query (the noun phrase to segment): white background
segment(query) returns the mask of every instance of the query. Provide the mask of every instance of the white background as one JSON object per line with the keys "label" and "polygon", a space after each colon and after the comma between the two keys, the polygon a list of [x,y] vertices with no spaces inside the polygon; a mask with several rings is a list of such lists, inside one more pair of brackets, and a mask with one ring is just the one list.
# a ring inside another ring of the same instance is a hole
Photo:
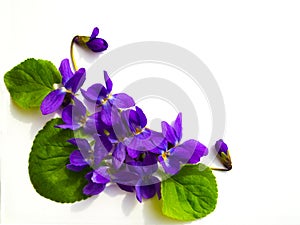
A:
{"label": "white background", "polygon": [[[99,26],[101,34],[110,44],[110,50],[136,41],[164,41],[179,45],[193,52],[207,65],[214,75],[222,91],[226,107],[226,132],[224,136],[230,148],[233,161],[233,170],[227,173],[215,173],[218,182],[219,196],[216,210],[208,216],[191,224],[211,225],[216,224],[228,225],[255,224],[274,225],[300,225],[299,203],[300,199],[299,167],[300,151],[299,145],[300,109],[299,105],[300,47],[300,1],[269,1],[263,0],[241,1],[165,1],[79,1],[1,0],[0,5],[0,66],[0,74],[4,74],[14,66],[29,57],[48,59],[58,66],[61,60],[69,56],[69,41],[76,34],[89,34],[94,26]],[[125,194],[112,187],[98,197],[71,205],[52,202],[38,195],[30,184],[27,168],[28,157],[33,139],[36,133],[50,117],[42,117],[38,111],[24,112],[13,105],[1,78],[0,102],[1,106],[1,219],[2,223],[54,223],[142,224],[188,224],[166,219],[160,215],[157,201],[147,201],[141,205],[137,203],[134,195]],[[92,61],[82,63],[88,66]]]}

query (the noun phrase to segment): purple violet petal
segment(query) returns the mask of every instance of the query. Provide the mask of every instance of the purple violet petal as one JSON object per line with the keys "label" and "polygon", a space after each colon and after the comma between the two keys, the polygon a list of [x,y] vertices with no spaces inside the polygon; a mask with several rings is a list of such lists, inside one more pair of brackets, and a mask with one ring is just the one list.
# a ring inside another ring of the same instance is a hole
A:
{"label": "purple violet petal", "polygon": [[156,147],[151,140],[151,135],[148,134],[144,136],[143,133],[145,132],[143,132],[130,138],[126,139],[126,146],[131,149],[133,149],[139,151],[149,151],[155,148],[157,148]]}
{"label": "purple violet petal", "polygon": [[[159,153],[161,153],[161,151],[163,151],[167,150],[168,144],[167,140],[166,140],[161,132],[158,132],[151,130],[151,135],[150,139],[153,144],[153,145],[155,149],[153,149],[154,151],[154,153],[158,151],[158,149],[160,149]],[[149,150],[152,151],[152,149]]]}
{"label": "purple violet petal", "polygon": [[129,170],[128,167],[125,167],[125,169],[119,170],[114,174],[112,176],[111,180],[116,183],[128,186],[135,186],[139,179],[140,178],[139,175]]}
{"label": "purple violet petal", "polygon": [[132,131],[130,130],[133,128],[130,128],[130,121],[129,123],[130,114],[132,110],[133,109],[127,109],[122,111],[121,110],[119,121],[120,119],[120,122],[124,124],[124,132],[126,131],[130,133],[130,135]]}
{"label": "purple violet petal", "polygon": [[136,106],[136,111],[138,115],[139,119],[139,125],[142,127],[140,128],[144,128],[147,124],[147,119],[141,108],[140,108]]}
{"label": "purple violet petal", "polygon": [[62,112],[62,120],[63,120],[65,124],[56,126],[57,127],[64,129],[67,129],[76,130],[80,128],[82,124],[81,125],[81,120],[85,118],[86,110],[86,109],[84,106],[78,99],[74,98],[75,104],[77,105],[70,105],[66,106]]}
{"label": "purple violet petal", "polygon": [[74,98],[74,109],[75,113],[74,111],[73,114],[78,115],[85,116],[86,114],[86,108],[82,102],[76,98]]}
{"label": "purple violet petal", "polygon": [[128,166],[128,170],[134,173],[139,175],[140,178],[143,177],[151,175],[157,171],[158,167],[157,160],[155,155],[151,153],[143,153],[147,155],[145,157],[142,161],[130,160],[132,161],[127,160],[126,162]]}
{"label": "purple violet petal", "polygon": [[69,79],[73,76],[73,73],[70,67],[70,64],[68,59],[63,59],[65,60],[62,60],[60,65],[59,70],[62,76],[62,84],[65,85]]}
{"label": "purple violet petal", "polygon": [[75,172],[79,172],[83,170],[83,169],[87,167],[87,165],[81,166],[76,166],[72,164],[67,164],[66,167],[68,169]]}
{"label": "purple violet petal", "polygon": [[215,143],[215,148],[219,155],[220,154],[222,153],[222,152],[226,154],[227,154],[228,150],[228,147],[226,143],[221,139],[219,140]]}
{"label": "purple violet petal", "polygon": [[70,163],[75,166],[84,166],[88,165],[88,164],[83,157],[80,151],[78,150],[73,151],[70,155]]}
{"label": "purple violet petal", "polygon": [[107,92],[106,88],[101,84],[97,83],[99,84],[94,84],[87,89],[87,91],[81,89],[82,96],[83,95],[86,100],[93,103],[100,104],[102,99],[106,98]]}
{"label": "purple violet petal", "polygon": [[114,94],[110,100],[111,104],[112,104],[117,107],[120,108],[129,108],[135,105],[135,103],[132,97],[124,93],[120,93],[118,94]]}
{"label": "purple violet petal", "polygon": [[134,159],[138,157],[139,157],[142,152],[134,149],[132,149],[128,147],[127,148],[127,152],[130,157]]}
{"label": "purple violet petal", "polygon": [[86,195],[96,195],[102,192],[105,188],[106,184],[101,184],[90,182],[84,187],[83,192]]}
{"label": "purple violet petal", "polygon": [[97,166],[102,161],[104,157],[108,155],[112,148],[112,144],[111,143],[106,136],[95,136],[94,139],[95,139],[94,152],[94,164]]}
{"label": "purple violet petal", "polygon": [[182,136],[182,113],[179,113],[173,125],[175,132],[178,142],[181,140]]}
{"label": "purple violet petal", "polygon": [[40,109],[43,115],[46,115],[55,112],[62,104],[63,103],[66,92],[65,92],[60,89],[56,89],[58,90],[51,91],[44,99],[41,104]]}
{"label": "purple violet petal", "polygon": [[133,110],[129,110],[129,116],[128,121],[129,127],[132,133],[136,133],[139,128],[140,130],[140,125],[139,118],[137,112]]}
{"label": "purple violet petal", "polygon": [[155,196],[156,193],[160,192],[160,187],[158,191],[158,186],[155,184],[159,183],[159,180],[155,177],[151,177],[146,182],[141,180],[140,181],[136,186],[135,188],[136,192],[136,197],[139,202],[142,202],[142,199],[149,199]]}
{"label": "purple violet petal", "polygon": [[131,186],[118,183],[117,184],[121,190],[128,192],[134,192],[135,188],[135,186]]}
{"label": "purple violet petal", "polygon": [[107,103],[102,106],[102,110],[100,111],[101,119],[104,124],[108,126],[112,126],[112,117],[113,115],[112,108],[109,102],[105,102]]}
{"label": "purple violet petal", "polygon": [[180,164],[179,160],[175,157],[171,155],[169,157],[164,159],[161,155],[160,157],[159,155],[158,160],[160,162],[166,173],[173,175],[174,175],[179,172],[180,168]]}
{"label": "purple violet petal", "polygon": [[129,132],[127,128],[127,124],[124,124],[122,119],[122,114],[120,115],[117,108],[113,107],[112,106],[111,124],[107,130],[108,130],[110,134],[109,137],[114,139],[115,140],[123,140],[124,138],[129,136]]}
{"label": "purple violet petal", "polygon": [[92,181],[91,180],[93,174],[93,171],[89,171],[85,176],[85,177],[88,181]]}
{"label": "purple violet petal", "polygon": [[153,185],[137,186],[135,187],[136,193],[136,197],[139,202],[142,202],[143,197],[145,199],[149,199],[155,196],[156,192],[156,186],[154,183]]}
{"label": "purple violet petal", "polygon": [[86,43],[87,47],[94,52],[101,52],[105,51],[108,47],[108,43],[104,39],[100,38],[96,38],[91,40]]}
{"label": "purple violet petal", "polygon": [[115,169],[119,169],[123,163],[125,159],[126,155],[126,149],[125,151],[126,147],[121,143],[118,143],[112,155],[113,157],[112,161],[113,163],[113,167],[114,165]]}
{"label": "purple violet petal", "polygon": [[199,142],[195,140],[192,139],[185,142],[174,148],[173,149],[173,156],[177,158],[180,162],[184,164],[189,163],[194,164],[199,162],[201,157],[206,155],[208,154],[208,150],[204,145]]}
{"label": "purple violet petal", "polygon": [[81,153],[84,158],[88,158],[90,154],[91,147],[89,143],[86,139],[78,138],[71,138],[73,139],[69,139],[68,142],[76,146],[77,146]]}
{"label": "purple violet petal", "polygon": [[168,142],[174,145],[176,145],[178,140],[177,141],[177,137],[176,137],[174,128],[167,123],[168,122],[162,121],[161,124],[163,136],[165,137]]}
{"label": "purple violet petal", "polygon": [[154,173],[158,170],[158,165],[156,161],[154,164],[150,165],[145,165],[142,167],[143,171],[143,175],[146,176],[150,175]]}
{"label": "purple violet petal", "polygon": [[95,39],[99,33],[99,28],[97,27],[95,27],[92,32],[91,37],[90,35],[90,39]]}
{"label": "purple violet petal", "polygon": [[152,142],[148,139],[152,138],[151,137],[151,133],[149,129],[144,129],[142,132],[134,136],[137,137],[135,138],[142,140],[140,141],[149,140],[149,142],[150,142],[149,145],[151,142],[151,146],[153,146]]}
{"label": "purple violet petal", "polygon": [[195,149],[196,145],[192,145],[192,144],[193,143],[184,145],[182,144],[171,149],[170,148],[172,158],[175,158],[180,162],[184,164],[186,164],[192,156]]}
{"label": "purple violet petal", "polygon": [[158,155],[162,154],[164,150],[160,149],[162,148],[157,147],[150,150],[150,152],[151,152]]}
{"label": "purple violet petal", "polygon": [[187,163],[191,164],[195,164],[199,162],[201,158],[202,157],[207,155],[208,153],[208,148],[198,141],[192,139],[190,140],[189,140],[180,145],[181,146],[185,148],[187,148],[193,150],[193,154],[192,155]]}
{"label": "purple violet petal", "polygon": [[135,184],[133,185],[137,185],[136,184],[144,174],[143,171],[143,166],[141,161],[138,161],[138,159],[134,159],[128,156],[125,161],[125,162],[127,166],[126,168],[130,174],[131,173],[137,175],[138,179],[137,179]]}
{"label": "purple violet petal", "polygon": [[136,196],[137,200],[141,203],[142,201],[142,191],[140,187],[141,186],[136,186],[135,188]]}
{"label": "purple violet petal", "polygon": [[65,124],[72,125],[73,123],[72,115],[73,107],[72,105],[69,105],[65,107],[62,112],[62,119]]}
{"label": "purple violet petal", "polygon": [[112,147],[112,143],[109,140],[107,136],[101,136],[98,138],[94,140],[96,140],[95,144],[95,148],[97,145],[97,148],[102,149],[102,151],[110,152],[111,151],[113,146]]}
{"label": "purple violet petal", "polygon": [[155,186],[157,194],[159,201],[161,198],[161,183],[159,182],[160,183],[156,183]]}
{"label": "purple violet petal", "polygon": [[99,169],[93,171],[93,174],[91,178],[92,182],[100,184],[105,184],[109,182],[110,182],[110,178],[107,172],[107,168],[105,167],[102,167],[98,168]]}
{"label": "purple violet petal", "polygon": [[72,138],[66,141],[68,142],[77,147],[78,147],[77,144],[76,138]]}
{"label": "purple violet petal", "polygon": [[78,130],[81,126],[78,124],[63,124],[59,125],[55,126],[55,127],[63,129]]}
{"label": "purple violet petal", "polygon": [[107,72],[108,71],[104,71],[104,77],[106,85],[107,93],[110,93],[112,90],[113,84]]}
{"label": "purple violet petal", "polygon": [[137,187],[141,189],[140,191],[143,198],[145,199],[149,199],[155,196],[156,192],[156,187],[153,183],[152,185],[138,186]]}
{"label": "purple violet petal", "polygon": [[158,168],[157,160],[155,155],[151,153],[147,153],[147,154],[142,163],[144,172],[144,175],[148,175],[152,174],[156,172]]}
{"label": "purple violet petal", "polygon": [[[83,131],[88,134],[93,134],[97,133],[98,129],[97,131],[98,121],[94,119],[94,115],[90,115],[92,116],[88,116],[86,120],[85,126],[83,127]],[[103,134],[102,132],[101,134]]]}
{"label": "purple violet petal", "polygon": [[78,147],[80,151],[87,152],[91,149],[91,147],[89,143],[86,139],[80,138],[76,138],[76,142]]}
{"label": "purple violet petal", "polygon": [[65,87],[66,89],[71,90],[74,94],[78,91],[85,81],[86,79],[86,74],[85,69],[81,68],[66,82]]}

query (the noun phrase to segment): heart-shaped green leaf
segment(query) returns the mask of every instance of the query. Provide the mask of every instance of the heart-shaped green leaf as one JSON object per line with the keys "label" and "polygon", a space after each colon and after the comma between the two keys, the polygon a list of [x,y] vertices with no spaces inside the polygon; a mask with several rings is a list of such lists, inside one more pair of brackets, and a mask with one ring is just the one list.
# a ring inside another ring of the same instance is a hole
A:
{"label": "heart-shaped green leaf", "polygon": [[202,164],[196,165],[187,165],[183,167],[179,173],[162,182],[161,188],[162,200],[162,210],[163,214],[171,218],[184,221],[190,221],[204,217],[215,209],[217,201],[218,194],[216,181],[211,169]]}
{"label": "heart-shaped green leaf", "polygon": [[14,102],[22,108],[26,109],[31,108],[40,107],[40,105],[45,96],[53,90],[54,90],[53,84],[57,83],[61,83],[61,75],[54,65],[50,61],[42,60],[37,60],[32,58],[26,60],[15,67],[4,75],[4,81],[7,88]]}
{"label": "heart-shaped green leaf", "polygon": [[69,163],[69,156],[75,147],[66,141],[74,137],[73,131],[56,128],[54,126],[62,123],[62,119],[51,119],[37,135],[35,138],[30,155],[29,162],[29,173],[32,184],[38,193],[46,198],[59,202],[66,203],[70,203],[87,198],[88,196],[84,195],[82,191],[87,182],[84,176],[87,172],[87,170],[80,172],[74,172],[66,169],[66,164]]}

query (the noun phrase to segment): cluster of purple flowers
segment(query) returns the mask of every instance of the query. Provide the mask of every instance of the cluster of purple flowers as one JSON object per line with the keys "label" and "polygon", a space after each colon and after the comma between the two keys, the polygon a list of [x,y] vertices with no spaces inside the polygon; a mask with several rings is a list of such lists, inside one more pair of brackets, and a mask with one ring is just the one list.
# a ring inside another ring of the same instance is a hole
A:
{"label": "cluster of purple flowers", "polygon": [[[194,139],[182,141],[182,116],[180,112],[172,125],[164,121],[161,124],[161,131],[155,131],[147,128],[147,118],[142,109],[135,105],[134,98],[124,93],[112,94],[113,83],[106,71],[104,71],[104,77],[105,85],[98,83],[91,86],[85,90],[81,89],[86,77],[85,70],[81,68],[73,74],[68,59],[64,59],[59,68],[62,78],[61,86],[47,95],[41,105],[41,110],[44,115],[55,112],[61,112],[61,117],[64,123],[56,126],[57,128],[74,130],[75,137],[67,141],[74,146],[74,150],[70,155],[67,169],[77,172],[89,167],[89,171],[85,176],[88,181],[82,192],[86,195],[96,195],[102,192],[108,183],[116,183],[123,191],[135,192],[138,200],[153,198],[156,194],[160,199],[160,186],[162,179],[162,174],[171,176],[179,172],[181,167],[186,164],[197,164],[203,156],[207,155],[208,149],[202,144]],[[90,42],[94,41],[98,33],[96,29]],[[78,97],[79,89],[83,97],[82,102]]]}

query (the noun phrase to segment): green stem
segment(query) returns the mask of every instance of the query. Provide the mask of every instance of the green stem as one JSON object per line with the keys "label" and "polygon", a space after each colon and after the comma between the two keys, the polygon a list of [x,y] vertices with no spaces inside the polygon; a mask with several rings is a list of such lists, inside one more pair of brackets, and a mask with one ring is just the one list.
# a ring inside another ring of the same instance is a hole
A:
{"label": "green stem", "polygon": [[75,59],[74,54],[73,48],[74,49],[73,47],[75,42],[75,38],[77,38],[77,36],[75,36],[72,40],[71,44],[70,49],[71,60],[73,65],[74,70],[77,71],[78,69]]}
{"label": "green stem", "polygon": [[232,169],[222,168],[210,168],[211,170],[220,171],[229,171]]}

